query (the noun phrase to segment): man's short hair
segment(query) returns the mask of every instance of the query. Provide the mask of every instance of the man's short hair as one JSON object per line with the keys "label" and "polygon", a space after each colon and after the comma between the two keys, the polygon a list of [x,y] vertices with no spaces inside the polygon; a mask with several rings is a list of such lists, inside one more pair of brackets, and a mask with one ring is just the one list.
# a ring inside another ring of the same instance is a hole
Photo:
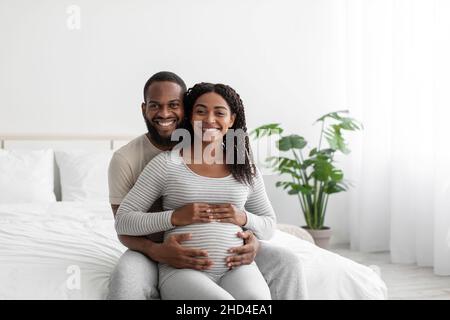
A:
{"label": "man's short hair", "polygon": [[187,88],[185,82],[176,74],[172,72],[166,71],[162,71],[157,73],[156,73],[148,79],[146,83],[145,84],[143,92],[144,97],[144,101],[146,101],[146,93],[148,88],[152,83],[157,82],[167,81],[172,82],[177,84],[181,87],[182,91],[182,93],[186,92]]}

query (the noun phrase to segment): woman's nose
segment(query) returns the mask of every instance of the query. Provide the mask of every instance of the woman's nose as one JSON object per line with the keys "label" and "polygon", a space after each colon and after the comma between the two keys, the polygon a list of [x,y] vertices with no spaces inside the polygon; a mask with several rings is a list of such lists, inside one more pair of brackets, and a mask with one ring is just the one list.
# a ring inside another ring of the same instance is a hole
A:
{"label": "woman's nose", "polygon": [[208,123],[212,123],[216,122],[215,114],[213,112],[209,112],[211,113],[208,113],[207,118],[208,119],[206,119]]}

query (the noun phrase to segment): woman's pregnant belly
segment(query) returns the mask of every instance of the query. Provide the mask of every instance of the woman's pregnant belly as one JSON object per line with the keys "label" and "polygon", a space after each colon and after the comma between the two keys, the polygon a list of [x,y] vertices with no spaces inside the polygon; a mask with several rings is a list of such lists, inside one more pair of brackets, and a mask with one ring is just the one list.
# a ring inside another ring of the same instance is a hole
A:
{"label": "woman's pregnant belly", "polygon": [[242,231],[242,228],[234,224],[228,223],[213,222],[209,223],[200,223],[177,227],[164,233],[164,239],[171,235],[185,233],[193,234],[190,240],[184,241],[180,245],[191,248],[195,248],[205,250],[208,252],[208,257],[213,263],[212,268],[205,271],[217,274],[221,274],[225,272],[229,269],[226,265],[225,258],[233,254],[227,252],[229,248],[241,246],[243,245],[243,240],[237,236],[237,232]]}

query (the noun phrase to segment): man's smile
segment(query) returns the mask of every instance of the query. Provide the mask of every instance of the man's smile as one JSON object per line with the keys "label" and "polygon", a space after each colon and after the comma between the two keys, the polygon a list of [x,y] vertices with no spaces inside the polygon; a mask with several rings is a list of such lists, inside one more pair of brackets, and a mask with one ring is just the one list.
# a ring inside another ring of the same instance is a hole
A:
{"label": "man's smile", "polygon": [[157,119],[152,121],[158,126],[164,128],[164,129],[172,126],[176,124],[176,119],[174,118],[170,118],[172,119]]}

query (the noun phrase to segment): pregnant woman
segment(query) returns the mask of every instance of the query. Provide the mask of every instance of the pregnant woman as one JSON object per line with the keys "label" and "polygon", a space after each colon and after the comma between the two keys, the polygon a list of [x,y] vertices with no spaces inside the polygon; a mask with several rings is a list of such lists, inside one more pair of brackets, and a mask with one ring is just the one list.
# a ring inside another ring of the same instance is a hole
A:
{"label": "pregnant woman", "polygon": [[[159,287],[162,299],[212,299],[265,300],[271,298],[268,286],[255,263],[230,268],[226,260],[232,254],[232,249],[244,243],[236,234],[244,229],[250,230],[260,239],[269,239],[273,234],[276,222],[275,215],[265,191],[262,175],[252,163],[248,137],[227,139],[239,129],[242,133],[246,133],[244,107],[239,96],[231,87],[221,84],[200,83],[187,91],[184,102],[187,119],[186,126],[194,140],[182,149],[162,153],[154,158],[146,167],[134,186],[122,202],[117,212],[116,221],[116,230],[118,234],[139,236],[164,231],[164,237],[179,233],[188,233],[191,237],[182,243],[185,246],[199,249],[198,256],[205,256],[205,263],[201,270],[187,269],[177,269],[165,264],[159,264]],[[150,213],[146,212],[160,196],[163,200],[164,211]]]}

